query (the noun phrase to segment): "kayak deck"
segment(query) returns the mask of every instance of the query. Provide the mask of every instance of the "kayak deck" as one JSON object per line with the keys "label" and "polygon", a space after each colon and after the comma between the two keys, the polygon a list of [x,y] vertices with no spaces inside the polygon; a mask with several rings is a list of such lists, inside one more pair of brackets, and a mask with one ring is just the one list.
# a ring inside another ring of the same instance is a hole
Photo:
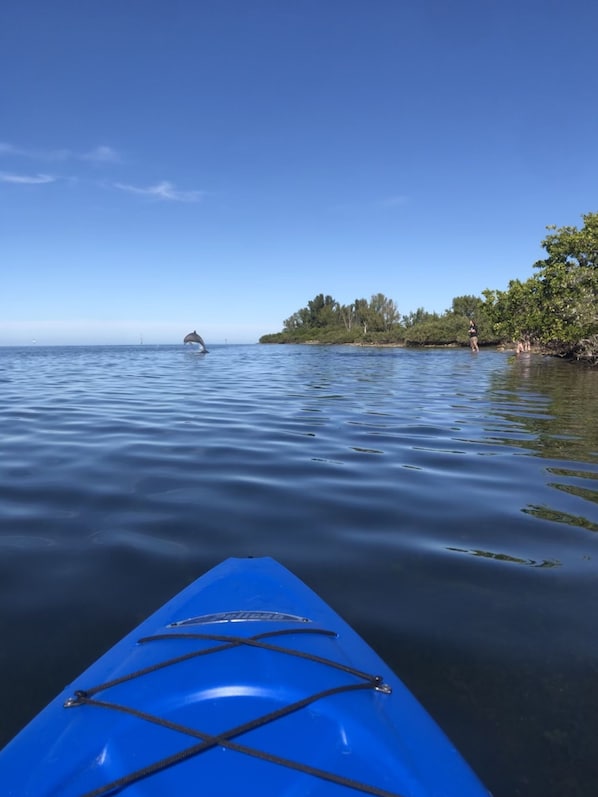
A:
{"label": "kayak deck", "polygon": [[0,754],[0,778],[11,796],[89,797],[122,792],[126,797],[197,794],[345,795],[351,793],[409,797],[481,797],[488,794],[448,740],[406,688],[377,655],[337,614],[295,577],[271,559],[228,560],[206,574],[156,612],[94,664],[44,710]]}

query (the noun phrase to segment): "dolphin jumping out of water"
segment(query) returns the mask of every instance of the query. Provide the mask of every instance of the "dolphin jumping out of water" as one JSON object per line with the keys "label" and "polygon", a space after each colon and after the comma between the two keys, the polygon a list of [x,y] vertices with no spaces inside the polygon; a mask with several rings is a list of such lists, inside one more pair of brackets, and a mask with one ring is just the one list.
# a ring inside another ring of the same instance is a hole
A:
{"label": "dolphin jumping out of water", "polygon": [[196,343],[200,344],[203,353],[209,353],[201,336],[194,330],[194,331],[188,334],[184,338],[184,344],[191,343]]}

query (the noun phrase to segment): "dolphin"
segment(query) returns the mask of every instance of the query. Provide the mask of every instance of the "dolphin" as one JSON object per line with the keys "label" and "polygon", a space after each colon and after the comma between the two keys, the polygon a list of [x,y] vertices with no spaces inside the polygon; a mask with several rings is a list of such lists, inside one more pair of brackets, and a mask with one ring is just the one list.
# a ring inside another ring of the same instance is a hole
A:
{"label": "dolphin", "polygon": [[203,353],[209,353],[201,336],[194,330],[194,331],[188,334],[184,338],[184,344],[189,343],[196,343],[200,344]]}

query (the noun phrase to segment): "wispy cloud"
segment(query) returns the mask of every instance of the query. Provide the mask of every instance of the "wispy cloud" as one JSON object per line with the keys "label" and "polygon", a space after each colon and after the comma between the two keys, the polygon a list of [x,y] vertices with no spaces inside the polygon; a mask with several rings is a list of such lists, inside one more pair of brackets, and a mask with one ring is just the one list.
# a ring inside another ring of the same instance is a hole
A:
{"label": "wispy cloud", "polygon": [[77,152],[67,148],[51,150],[23,148],[6,142],[0,142],[0,155],[9,156],[15,156],[39,161],[50,162],[83,161],[95,163],[116,163],[121,161],[120,155],[112,147],[105,145],[99,145],[86,152]]}
{"label": "wispy cloud", "polygon": [[0,142],[0,155],[13,154],[19,154],[17,149],[12,145],[5,142]]}
{"label": "wispy cloud", "polygon": [[0,173],[0,182],[24,185],[46,184],[55,182],[58,178],[47,174],[27,175],[10,174],[6,173]]}
{"label": "wispy cloud", "polygon": [[[78,152],[68,149],[49,150],[24,148],[7,142],[0,141],[0,157],[14,161],[18,158],[47,163],[58,163],[75,162],[91,164],[95,166],[122,163],[122,158],[116,150],[108,145],[102,144],[84,152]],[[171,182],[165,180],[146,187],[121,182],[103,183],[114,189],[161,201],[192,203],[200,202],[204,198],[205,192],[197,190],[180,190]],[[44,173],[29,175],[15,169],[14,173],[0,172],[0,183],[11,183],[17,185],[29,185],[50,183],[62,180],[73,182],[83,182],[78,177],[54,176]]]}
{"label": "wispy cloud", "polygon": [[12,156],[47,162],[58,162],[68,160],[72,155],[68,149],[52,150],[43,150],[33,149],[16,146],[7,142],[0,142],[0,155]]}
{"label": "wispy cloud", "polygon": [[203,198],[204,193],[196,190],[188,191],[181,191],[176,189],[171,182],[164,181],[155,185],[144,188],[122,183],[114,183],[113,186],[118,189],[127,192],[152,198],[156,198],[161,200],[185,202],[198,202]]}
{"label": "wispy cloud", "polygon": [[77,157],[81,160],[97,163],[117,163],[121,162],[121,157],[114,149],[106,145],[100,145],[87,152]]}

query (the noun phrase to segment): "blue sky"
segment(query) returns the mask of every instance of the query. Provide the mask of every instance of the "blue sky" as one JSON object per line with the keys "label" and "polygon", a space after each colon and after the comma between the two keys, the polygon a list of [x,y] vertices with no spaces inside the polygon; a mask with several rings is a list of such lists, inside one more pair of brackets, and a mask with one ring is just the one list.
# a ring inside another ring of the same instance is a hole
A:
{"label": "blue sky", "polygon": [[255,342],[262,333],[280,331],[284,320],[320,292],[345,303],[380,292],[393,299],[403,315],[420,307],[442,313],[456,296],[507,286],[509,279],[530,277],[547,224],[580,225],[582,213],[598,210],[598,106],[596,102],[598,6],[594,0],[270,0],[21,0],[1,4],[0,26],[0,345],[53,343],[177,343],[194,327],[208,342]]}

